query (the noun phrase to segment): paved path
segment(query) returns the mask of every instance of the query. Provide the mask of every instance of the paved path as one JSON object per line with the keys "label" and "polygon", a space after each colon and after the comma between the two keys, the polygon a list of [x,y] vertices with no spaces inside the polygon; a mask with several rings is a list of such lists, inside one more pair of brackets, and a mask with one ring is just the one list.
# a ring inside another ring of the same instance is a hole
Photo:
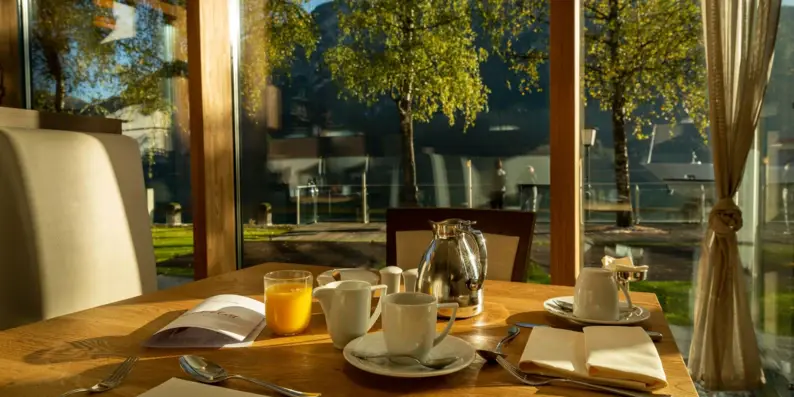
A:
{"label": "paved path", "polygon": [[[244,243],[244,264],[249,265],[272,261],[313,264],[346,267],[375,266],[385,264],[385,223],[319,223],[306,225],[297,225],[289,232],[276,237],[271,241],[249,241]],[[597,265],[605,254],[620,255],[614,248],[618,245],[631,248],[638,263],[652,267],[651,280],[692,280],[693,269],[703,231],[700,224],[658,224],[641,226],[629,229],[616,229],[607,225],[588,225],[585,235],[585,265]],[[548,224],[537,224],[535,230],[530,258],[547,272],[550,265],[550,236]],[[794,237],[773,229],[763,237],[765,242],[794,245]],[[191,266],[192,256],[188,255],[161,263],[160,266]],[[787,260],[794,263],[794,256]]]}

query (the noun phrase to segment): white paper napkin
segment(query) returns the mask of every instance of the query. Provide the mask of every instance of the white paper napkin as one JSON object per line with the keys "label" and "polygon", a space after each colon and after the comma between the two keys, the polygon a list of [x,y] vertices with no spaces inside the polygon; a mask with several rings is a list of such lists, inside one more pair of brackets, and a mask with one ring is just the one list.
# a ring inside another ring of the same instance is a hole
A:
{"label": "white paper napkin", "polygon": [[632,257],[627,257],[615,258],[607,255],[602,258],[602,267],[612,271],[648,271],[648,265],[635,266]]}
{"label": "white paper napkin", "polygon": [[654,390],[667,386],[667,381],[658,352],[652,341],[641,327],[603,327],[584,327],[584,332],[579,332],[548,327],[538,327],[533,329],[519,362],[519,366],[524,372],[583,379],[599,383],[645,391]]}
{"label": "white paper napkin", "polygon": [[229,389],[219,386],[214,386],[185,380],[177,378],[171,378],[171,379],[156,387],[138,396],[141,397],[262,397],[262,395],[245,392]]}

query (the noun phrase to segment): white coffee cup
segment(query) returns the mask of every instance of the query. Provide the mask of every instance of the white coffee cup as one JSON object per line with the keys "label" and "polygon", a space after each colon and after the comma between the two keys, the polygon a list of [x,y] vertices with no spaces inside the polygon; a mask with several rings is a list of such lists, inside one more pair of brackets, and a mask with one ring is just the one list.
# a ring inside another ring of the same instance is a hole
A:
{"label": "white coffee cup", "polygon": [[579,318],[591,320],[608,321],[616,321],[620,319],[620,314],[618,292],[619,288],[614,272],[601,268],[583,268],[580,273],[576,281],[573,308],[573,315]]}
{"label": "white coffee cup", "polygon": [[[421,359],[425,359],[433,347],[437,346],[449,333],[454,322],[458,305],[457,303],[439,303],[436,297],[428,294],[413,292],[402,292],[389,295],[383,298],[382,326],[387,350],[390,355],[408,355]],[[436,330],[437,313],[439,308],[451,308],[452,312],[449,321],[443,331],[437,335]]]}

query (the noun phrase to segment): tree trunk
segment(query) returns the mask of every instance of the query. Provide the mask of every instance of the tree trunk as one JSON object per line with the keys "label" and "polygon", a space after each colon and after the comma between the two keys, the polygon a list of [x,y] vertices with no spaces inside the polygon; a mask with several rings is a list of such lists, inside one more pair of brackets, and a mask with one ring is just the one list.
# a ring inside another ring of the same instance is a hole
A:
{"label": "tree trunk", "polygon": [[[612,82],[613,93],[611,105],[614,148],[614,157],[615,177],[618,200],[618,204],[629,209],[629,211],[616,211],[616,226],[621,227],[631,227],[632,221],[629,170],[628,145],[625,127],[625,114],[624,81],[617,79]],[[609,19],[610,31],[608,43],[611,63],[616,67],[619,54],[621,31],[621,27],[619,15],[620,8],[618,0],[609,0]]]}
{"label": "tree trunk", "polygon": [[[629,163],[627,143],[627,137],[625,127],[625,123],[622,106],[619,108],[612,108],[612,121],[615,159],[614,160],[616,186],[618,197],[618,204],[626,205],[631,209],[630,183],[629,174]],[[616,225],[619,227],[630,227],[632,224],[632,215],[631,211],[618,211],[616,214]]]}
{"label": "tree trunk", "polygon": [[63,66],[56,46],[43,39],[40,39],[43,49],[44,55],[48,70],[51,74],[55,84],[54,108],[55,112],[62,112],[64,107],[66,93],[65,84],[65,75]]}
{"label": "tree trunk", "polygon": [[400,120],[401,144],[402,185],[400,189],[400,207],[414,207],[418,206],[418,191],[416,177],[416,167],[413,137],[413,120],[410,100],[403,99],[398,102],[398,112]]}
{"label": "tree trunk", "polygon": [[61,112],[63,111],[65,96],[65,85],[62,73],[55,75],[56,87],[55,93],[54,104],[55,112]]}

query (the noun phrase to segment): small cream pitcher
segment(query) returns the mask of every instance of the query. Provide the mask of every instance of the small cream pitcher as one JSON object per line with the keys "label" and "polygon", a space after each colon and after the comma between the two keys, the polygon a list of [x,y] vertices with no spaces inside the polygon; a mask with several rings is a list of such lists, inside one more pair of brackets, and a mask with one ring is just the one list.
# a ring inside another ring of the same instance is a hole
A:
{"label": "small cream pitcher", "polygon": [[383,300],[379,299],[374,312],[370,315],[372,297],[374,291],[381,290],[381,296],[385,295],[387,285],[372,285],[366,281],[349,280],[332,282],[314,289],[313,295],[320,303],[325,316],[327,328],[334,346],[338,349],[342,349],[351,341],[365,334],[374,324],[381,314]]}

